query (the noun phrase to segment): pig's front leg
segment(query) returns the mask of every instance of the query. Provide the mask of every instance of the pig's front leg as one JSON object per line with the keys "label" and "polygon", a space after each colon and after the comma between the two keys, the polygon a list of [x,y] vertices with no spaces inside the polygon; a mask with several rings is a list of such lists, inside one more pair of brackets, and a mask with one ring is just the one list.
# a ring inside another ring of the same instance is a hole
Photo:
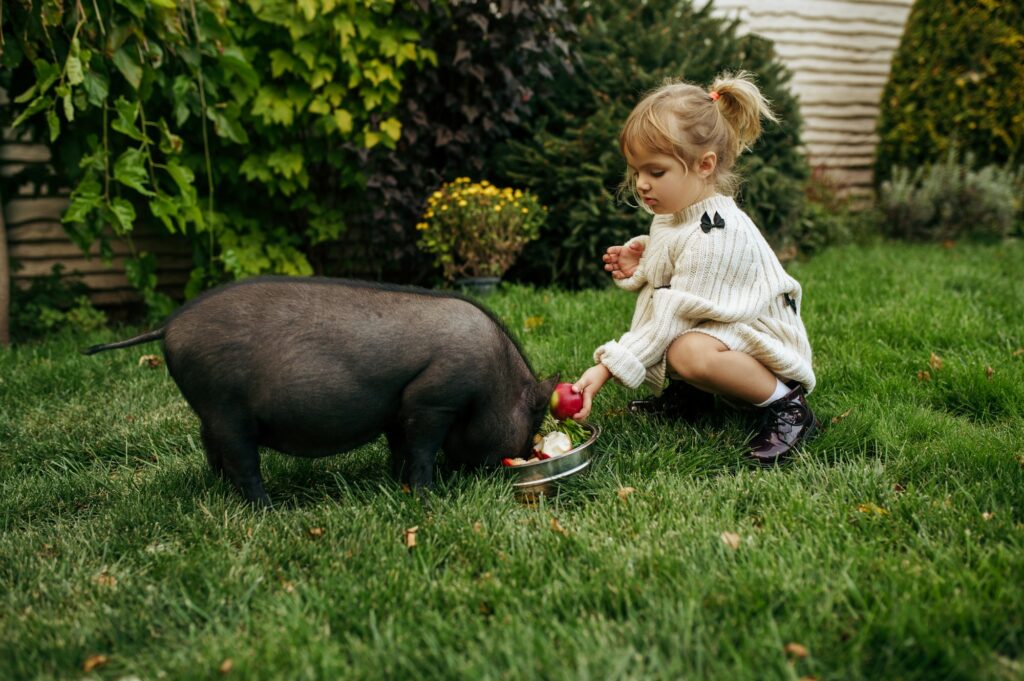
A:
{"label": "pig's front leg", "polygon": [[390,456],[391,472],[394,479],[403,484],[409,484],[408,473],[409,449],[403,430],[399,427],[395,427],[386,431],[386,436],[390,451]]}
{"label": "pig's front leg", "polygon": [[447,433],[454,420],[454,410],[443,408],[420,408],[402,420],[404,431],[404,437],[407,448],[407,457],[404,468],[410,485],[415,489],[431,488],[433,484],[433,474],[436,455],[443,443]]}

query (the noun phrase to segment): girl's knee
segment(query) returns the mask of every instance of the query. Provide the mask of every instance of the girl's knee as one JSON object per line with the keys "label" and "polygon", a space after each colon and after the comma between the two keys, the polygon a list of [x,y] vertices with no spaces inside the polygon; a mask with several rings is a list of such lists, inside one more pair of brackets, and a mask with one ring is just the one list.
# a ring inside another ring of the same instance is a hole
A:
{"label": "girl's knee", "polygon": [[673,342],[669,349],[667,356],[668,362],[672,369],[685,381],[693,383],[704,383],[712,373],[711,367],[714,357],[719,351],[716,346],[717,340],[698,333],[689,333],[681,336]]}

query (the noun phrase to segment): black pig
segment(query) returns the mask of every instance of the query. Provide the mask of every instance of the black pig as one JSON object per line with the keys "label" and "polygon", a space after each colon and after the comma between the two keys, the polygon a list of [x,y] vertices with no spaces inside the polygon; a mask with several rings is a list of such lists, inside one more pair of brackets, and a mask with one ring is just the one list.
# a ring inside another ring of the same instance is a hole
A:
{"label": "black pig", "polygon": [[498,466],[502,457],[528,456],[533,434],[538,431],[557,377],[538,383],[524,355],[495,317],[465,298],[422,289],[327,278],[263,277],[218,287],[194,299],[172,314],[161,328],[127,340],[88,348],[86,354],[162,339],[168,371],[201,422],[201,434],[209,466],[232,482],[254,505],[271,505],[260,474],[258,447],[266,446],[294,456],[319,457],[354,449],[385,433],[391,452],[391,469],[396,478],[417,488],[431,486],[436,453],[443,447],[447,462],[457,467]]}

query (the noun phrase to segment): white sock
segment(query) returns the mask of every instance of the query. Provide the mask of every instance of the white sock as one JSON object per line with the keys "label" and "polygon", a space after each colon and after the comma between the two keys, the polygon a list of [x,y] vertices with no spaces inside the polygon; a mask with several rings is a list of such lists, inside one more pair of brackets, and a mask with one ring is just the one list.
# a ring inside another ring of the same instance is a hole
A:
{"label": "white sock", "polygon": [[764,407],[780,399],[790,392],[791,388],[777,378],[776,381],[776,385],[774,391],[770,397],[763,402],[755,404],[756,407]]}

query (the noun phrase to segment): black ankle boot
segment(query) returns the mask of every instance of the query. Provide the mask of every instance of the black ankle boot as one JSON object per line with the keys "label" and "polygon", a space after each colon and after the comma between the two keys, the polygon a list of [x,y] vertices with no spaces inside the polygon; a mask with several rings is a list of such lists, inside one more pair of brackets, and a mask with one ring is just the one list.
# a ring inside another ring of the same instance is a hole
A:
{"label": "black ankle boot", "polygon": [[715,407],[715,396],[699,389],[683,381],[671,381],[660,396],[637,400],[633,400],[628,403],[628,408],[631,413],[638,414],[647,414],[679,419],[696,419],[712,411]]}
{"label": "black ankle boot", "polygon": [[806,402],[806,394],[802,385],[792,383],[793,387],[786,395],[765,407],[759,434],[750,442],[750,457],[762,465],[769,465],[785,461],[798,447],[815,433],[819,424]]}

